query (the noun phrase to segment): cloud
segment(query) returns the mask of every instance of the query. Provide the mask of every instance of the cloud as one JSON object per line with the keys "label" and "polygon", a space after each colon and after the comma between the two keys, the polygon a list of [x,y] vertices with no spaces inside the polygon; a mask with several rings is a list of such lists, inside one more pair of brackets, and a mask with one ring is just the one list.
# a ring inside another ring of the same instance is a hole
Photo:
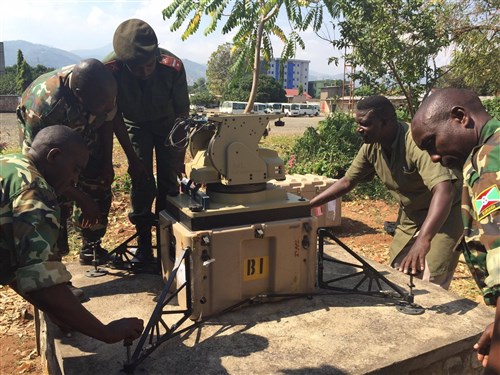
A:
{"label": "cloud", "polygon": [[[186,23],[176,32],[169,31],[173,20],[163,20],[162,12],[173,0],[107,0],[77,0],[73,1],[59,0],[2,0],[2,10],[0,14],[0,40],[22,40],[67,50],[90,49],[99,48],[110,44],[117,26],[126,19],[139,18],[149,23],[156,31],[161,47],[171,50],[177,56],[201,63],[206,63],[211,55],[221,44],[232,41],[232,35],[221,35],[220,28],[225,22],[225,18],[221,20],[219,29],[206,37],[203,32],[208,24],[208,17],[204,21],[197,33],[182,42],[181,35],[185,31]],[[327,60],[333,53],[327,43],[321,40],[310,30],[302,34],[306,45],[306,51],[298,50],[297,58],[311,61],[310,69],[317,71],[329,71],[334,68],[327,65]],[[276,57],[280,55],[283,46],[279,41],[273,43]],[[280,24],[286,32],[290,31],[288,22],[284,19],[279,19]]]}

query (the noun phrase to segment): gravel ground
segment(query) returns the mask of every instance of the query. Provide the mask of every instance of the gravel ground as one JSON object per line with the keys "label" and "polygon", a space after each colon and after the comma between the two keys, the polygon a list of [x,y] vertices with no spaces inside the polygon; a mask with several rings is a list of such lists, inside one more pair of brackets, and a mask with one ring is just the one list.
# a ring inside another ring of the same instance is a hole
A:
{"label": "gravel ground", "polygon": [[6,148],[9,150],[14,150],[19,149],[19,135],[17,126],[17,122],[15,113],[0,113],[0,150]]}

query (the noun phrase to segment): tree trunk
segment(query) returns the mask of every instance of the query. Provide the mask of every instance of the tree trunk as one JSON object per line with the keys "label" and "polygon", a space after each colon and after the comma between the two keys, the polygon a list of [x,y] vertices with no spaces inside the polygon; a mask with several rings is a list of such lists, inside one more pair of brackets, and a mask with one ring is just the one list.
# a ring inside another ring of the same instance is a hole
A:
{"label": "tree trunk", "polygon": [[260,67],[260,50],[265,20],[261,19],[257,28],[255,46],[254,56],[253,73],[252,71],[253,77],[252,86],[247,105],[245,109],[244,113],[252,113],[258,86]]}

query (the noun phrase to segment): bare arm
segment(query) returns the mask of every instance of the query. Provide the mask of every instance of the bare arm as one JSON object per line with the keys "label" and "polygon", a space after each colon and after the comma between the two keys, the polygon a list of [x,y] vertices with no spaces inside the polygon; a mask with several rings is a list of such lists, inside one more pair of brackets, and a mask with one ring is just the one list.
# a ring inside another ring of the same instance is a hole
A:
{"label": "bare arm", "polygon": [[315,197],[310,201],[310,206],[313,207],[319,206],[325,203],[336,199],[344,195],[352,190],[357,185],[345,177],[344,177],[332,185],[327,189]]}
{"label": "bare arm", "polygon": [[433,238],[440,229],[448,217],[452,205],[455,192],[452,182],[448,180],[438,183],[432,190],[432,197],[427,215],[420,229],[419,233],[415,242],[408,254],[402,261],[399,270],[405,273],[410,269],[413,274],[416,274],[418,270],[423,270],[425,267],[425,257],[430,250],[431,242]]}
{"label": "bare arm", "polygon": [[143,329],[143,320],[136,318],[125,318],[113,321],[106,325],[102,323],[83,306],[71,292],[65,283],[29,292],[24,297],[43,311],[51,315],[66,325],[86,335],[107,343],[114,343],[126,339],[133,340],[139,337]]}

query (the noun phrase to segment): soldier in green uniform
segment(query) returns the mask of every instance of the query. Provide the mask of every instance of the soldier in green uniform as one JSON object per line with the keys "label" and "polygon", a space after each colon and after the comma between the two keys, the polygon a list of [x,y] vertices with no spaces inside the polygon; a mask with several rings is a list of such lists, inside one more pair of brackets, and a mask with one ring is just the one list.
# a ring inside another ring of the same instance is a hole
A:
{"label": "soldier in green uniform", "polygon": [[475,347],[478,351],[478,358],[486,369],[485,374],[500,374],[500,297],[500,232],[500,121],[491,117],[486,111],[477,95],[470,90],[449,88],[437,91],[424,101],[412,121],[412,133],[418,146],[429,153],[432,160],[450,168],[463,169],[462,216],[465,230],[464,235],[467,245],[464,255],[470,270],[483,294],[486,304],[496,306],[495,322],[488,326]]}
{"label": "soldier in green uniform", "polygon": [[[65,198],[66,203],[62,207],[63,224],[70,217],[72,206],[70,202],[75,201],[81,210],[77,220],[82,230],[83,244],[80,254],[80,263],[91,264],[93,257],[93,243],[99,243],[106,231],[107,219],[111,203],[111,186],[114,176],[112,161],[112,147],[114,126],[112,122],[116,115],[116,82],[113,76],[99,60],[87,59],[78,64],[62,68],[45,74],[37,78],[24,92],[17,113],[22,133],[24,151],[30,147],[34,137],[41,129],[56,124],[65,125],[79,132],[83,137],[90,151],[90,161],[81,176],[79,186],[68,191]],[[58,244],[63,254],[68,252],[66,225],[64,224]],[[98,261],[103,262],[107,257],[107,251],[98,245],[96,249]],[[129,143],[129,164],[136,166],[140,164]]]}
{"label": "soldier in green uniform", "polygon": [[424,280],[432,282],[446,289],[449,287],[458,261],[459,253],[454,251],[462,235],[460,227],[460,188],[455,175],[448,169],[432,163],[428,155],[417,148],[412,138],[407,124],[397,121],[395,110],[391,102],[383,96],[372,96],[362,100],[357,104],[356,117],[358,132],[363,138],[364,143],[344,177],[322,193],[311,200],[311,206],[317,206],[337,198],[352,190],[358,183],[371,180],[376,174],[387,187],[400,206],[396,230],[390,248],[391,266],[406,272],[410,268],[424,271],[419,276]]}
{"label": "soldier in green uniform", "polygon": [[27,154],[0,155],[0,285],[9,285],[17,292],[34,305],[47,313],[60,326],[77,330],[84,334],[108,343],[140,337],[143,327],[142,320],[135,318],[124,318],[104,325],[86,309],[82,305],[69,289],[67,284],[71,276],[62,263],[56,243],[60,226],[60,212],[57,196],[65,193],[75,185],[89,158],[89,153],[84,142],[78,133],[65,126],[57,125],[41,129],[32,142]]}
{"label": "soldier in green uniform", "polygon": [[[135,151],[139,157],[147,171],[145,178],[132,180],[130,221],[136,226],[138,237],[138,247],[134,263],[152,260],[151,229],[156,217],[152,212],[152,203],[156,197],[156,213],[160,212],[165,206],[166,195],[177,195],[179,190],[177,177],[184,171],[185,146],[182,141],[186,136],[186,131],[182,129],[172,133],[176,119],[189,114],[189,101],[185,69],[181,60],[167,50],[159,48],[156,34],[149,24],[139,19],[130,19],[120,24],[115,32],[113,40],[114,52],[107,56],[104,62],[114,74],[118,84],[118,93],[117,100],[118,110],[123,116],[127,131]],[[156,158],[156,177],[153,172],[153,150]],[[182,144],[176,147],[168,143]]]}

